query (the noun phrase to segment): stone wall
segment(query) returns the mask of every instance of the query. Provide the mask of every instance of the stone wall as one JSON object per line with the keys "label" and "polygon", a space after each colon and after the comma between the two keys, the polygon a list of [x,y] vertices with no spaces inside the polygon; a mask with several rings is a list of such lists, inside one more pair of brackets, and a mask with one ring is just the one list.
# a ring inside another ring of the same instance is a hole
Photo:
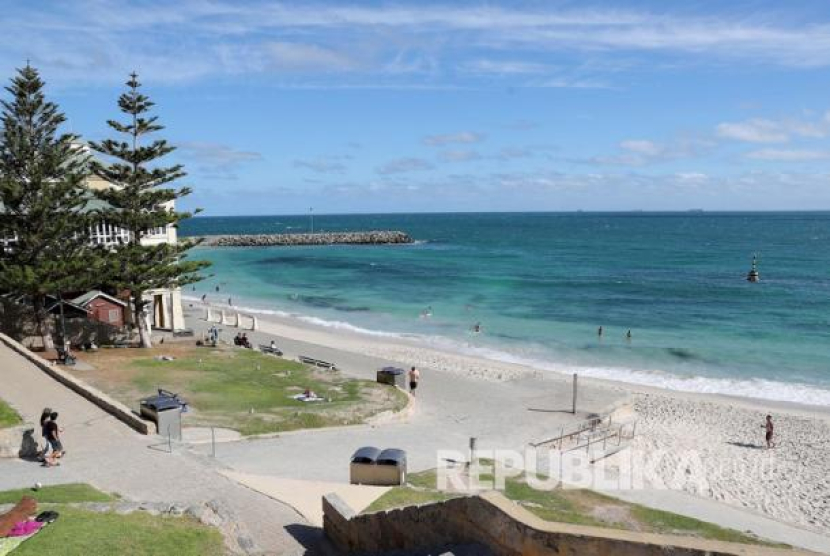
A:
{"label": "stone wall", "polygon": [[294,234],[225,235],[203,237],[202,245],[211,246],[290,246],[313,245],[352,244],[408,244],[413,242],[412,238],[407,234],[401,231],[366,231],[364,232],[341,232]]}
{"label": "stone wall", "polygon": [[335,493],[323,497],[324,532],[337,548],[349,554],[380,554],[388,551],[438,548],[450,545],[473,544],[483,545],[499,556],[775,556],[793,556],[807,553],[683,537],[632,532],[548,522],[539,519],[497,492],[489,492],[478,496],[456,498],[443,502],[360,515],[356,515]]}
{"label": "stone wall", "polygon": [[150,434],[151,430],[149,422],[142,419],[128,407],[73,376],[69,373],[32,352],[18,342],[4,334],[0,333],[0,342],[17,352],[36,366],[56,380],[123,422],[141,434]]}

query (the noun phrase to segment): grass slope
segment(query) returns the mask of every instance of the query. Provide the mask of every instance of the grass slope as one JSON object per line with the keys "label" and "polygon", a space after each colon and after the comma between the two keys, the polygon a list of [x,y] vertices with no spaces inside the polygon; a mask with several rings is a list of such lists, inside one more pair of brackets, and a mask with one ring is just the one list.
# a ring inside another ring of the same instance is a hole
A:
{"label": "grass slope", "polygon": [[35,499],[39,503],[55,503],[60,504],[80,502],[108,502],[118,500],[115,496],[102,492],[87,484],[79,483],[70,483],[61,485],[45,486],[39,489],[21,489],[4,491],[0,492],[0,504],[16,503],[24,496],[29,496]]}
{"label": "grass slope", "polygon": [[15,426],[23,422],[20,417],[5,401],[1,400],[0,399],[0,429]]}
{"label": "grass slope", "polygon": [[16,503],[24,494],[38,499],[40,510],[50,509],[60,512],[60,518],[26,541],[13,552],[14,556],[39,556],[49,554],[59,554],[63,556],[92,556],[129,555],[168,556],[172,554],[186,556],[219,556],[224,554],[223,540],[218,530],[204,525],[191,518],[154,516],[142,512],[120,515],[114,512],[95,512],[65,505],[70,503],[87,502],[110,502],[118,498],[85,484],[67,484],[45,487],[37,490],[23,489],[0,492],[0,503]]}
{"label": "grass slope", "polygon": [[[654,533],[681,535],[738,543],[783,546],[764,542],[753,536],[688,517],[622,501],[587,489],[570,489],[538,490],[529,486],[523,477],[508,477],[505,482],[504,495],[540,518],[549,521]],[[408,485],[393,488],[379,498],[363,512],[368,513],[411,505],[442,501],[463,494],[438,491],[435,470],[425,472],[408,474]],[[492,476],[481,475],[482,480],[491,480]]]}
{"label": "grass slope", "polygon": [[[136,400],[152,393],[159,387],[180,393],[195,411],[186,417],[186,425],[206,425],[230,428],[247,435],[362,423],[370,416],[382,411],[403,409],[407,401],[405,394],[394,388],[372,382],[345,378],[336,373],[314,369],[299,363],[240,348],[221,347],[217,349],[178,345],[164,345],[152,349],[106,350],[82,356],[97,369],[78,375],[134,407]],[[306,403],[291,398],[308,389],[331,401]],[[156,360],[156,355],[173,355],[174,361]]]}

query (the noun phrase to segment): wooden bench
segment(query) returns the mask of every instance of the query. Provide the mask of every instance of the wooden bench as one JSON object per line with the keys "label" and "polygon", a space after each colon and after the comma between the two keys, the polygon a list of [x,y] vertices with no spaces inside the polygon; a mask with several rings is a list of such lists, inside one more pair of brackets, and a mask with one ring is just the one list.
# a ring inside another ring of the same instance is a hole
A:
{"label": "wooden bench", "polygon": [[322,368],[325,368],[332,371],[336,371],[338,370],[334,364],[306,356],[301,355],[297,358],[300,362]]}
{"label": "wooden bench", "polygon": [[263,353],[272,354],[278,356],[282,356],[283,352],[274,346],[273,348],[269,345],[265,345],[259,344],[259,348]]}

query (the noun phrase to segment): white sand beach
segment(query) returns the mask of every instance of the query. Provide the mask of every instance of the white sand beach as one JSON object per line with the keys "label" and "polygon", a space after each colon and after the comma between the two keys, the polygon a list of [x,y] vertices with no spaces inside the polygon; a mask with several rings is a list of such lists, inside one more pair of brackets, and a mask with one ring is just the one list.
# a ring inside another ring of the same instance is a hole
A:
{"label": "white sand beach", "polygon": [[[761,513],[786,522],[816,529],[826,533],[830,528],[830,424],[826,414],[805,408],[771,408],[768,403],[683,394],[650,392],[633,394],[633,405],[639,418],[640,432],[632,446],[632,451],[641,451],[645,454],[661,452],[660,464],[655,467],[653,480],[665,482],[667,487]],[[766,449],[763,426],[766,412],[774,416],[776,448]]]}
{"label": "white sand beach", "polygon": [[[598,403],[625,400],[635,410],[638,421],[636,438],[631,445],[630,453],[661,454],[659,463],[649,467],[646,479],[652,488],[667,488],[724,504],[824,535],[830,532],[830,409],[716,395],[684,393],[597,379],[581,379],[586,396]],[[514,364],[445,351],[403,338],[359,334],[353,331],[319,327],[295,318],[259,315],[259,334],[274,335],[290,357],[292,349],[312,349],[330,357],[348,357],[350,362],[374,370],[379,360],[393,362],[407,368],[412,365],[428,371],[425,379],[435,383],[447,377],[447,389],[458,389],[446,395],[462,400],[466,394],[457,387],[467,382],[502,384],[508,397],[511,384],[522,384],[524,388],[542,393],[552,384],[568,385],[570,376]],[[772,413],[776,428],[777,449],[767,451],[764,446],[764,416]],[[202,318],[205,308],[194,301],[190,310],[190,321],[198,331],[208,326]],[[500,397],[479,402],[494,412],[510,401]],[[226,325],[223,338],[229,339],[239,330]]]}

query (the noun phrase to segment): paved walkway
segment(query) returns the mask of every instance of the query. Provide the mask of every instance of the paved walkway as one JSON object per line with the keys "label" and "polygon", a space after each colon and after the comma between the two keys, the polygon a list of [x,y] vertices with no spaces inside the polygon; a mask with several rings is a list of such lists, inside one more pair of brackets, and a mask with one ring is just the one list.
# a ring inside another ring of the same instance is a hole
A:
{"label": "paved walkway", "polygon": [[175,503],[186,506],[216,501],[238,519],[239,527],[236,536],[243,546],[255,545],[250,553],[290,555],[323,553],[320,530],[312,526],[292,508],[245,487],[220,474],[217,462],[176,448],[172,454],[165,452],[166,446],[154,448],[160,437],[140,435],[54,380],[24,358],[0,343],[0,394],[29,422],[36,423],[42,408],[48,406],[59,412],[67,455],[60,467],[45,468],[36,463],[14,460],[0,460],[0,490],[26,487],[39,481],[45,484],[84,482],[110,492],[116,492],[132,500]]}
{"label": "paved walkway", "polygon": [[257,491],[263,493],[292,507],[312,524],[319,527],[323,527],[323,512],[321,500],[326,494],[335,493],[353,509],[358,514],[391,489],[391,487],[358,485],[316,481],[307,481],[241,473],[229,471],[223,473],[228,477]]}

